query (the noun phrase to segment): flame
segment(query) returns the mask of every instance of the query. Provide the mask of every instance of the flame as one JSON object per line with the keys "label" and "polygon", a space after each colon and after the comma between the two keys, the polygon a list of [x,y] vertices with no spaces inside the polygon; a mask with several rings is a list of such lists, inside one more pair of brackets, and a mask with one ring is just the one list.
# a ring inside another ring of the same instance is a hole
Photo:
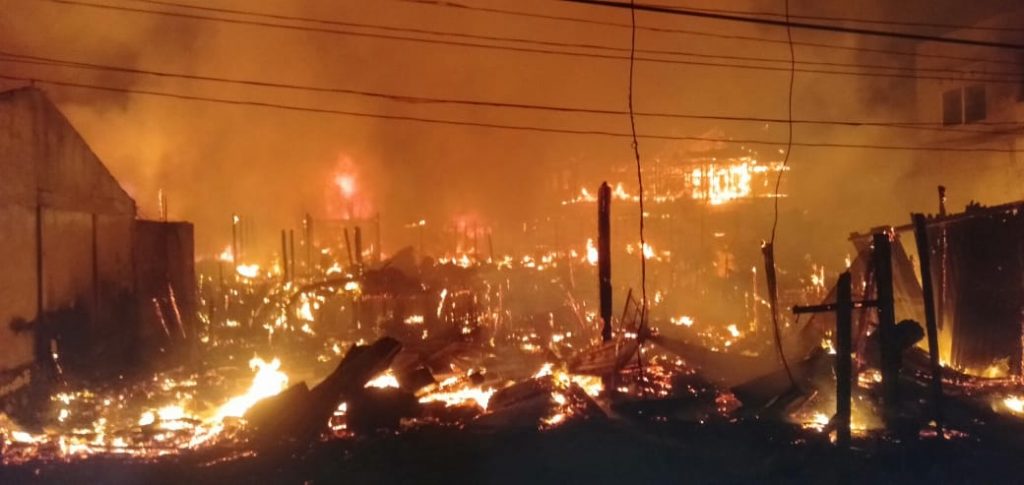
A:
{"label": "flame", "polygon": [[301,319],[307,322],[311,322],[315,320],[312,309],[312,305],[308,299],[304,299],[297,311],[297,316]]}
{"label": "flame", "polygon": [[1020,416],[1024,416],[1024,399],[1019,396],[1015,395],[1011,395],[1006,397],[1002,400],[1002,404],[1010,411],[1014,414]]}
{"label": "flame", "polygon": [[236,268],[236,273],[241,276],[245,278],[252,279],[258,277],[260,273],[260,266],[257,264],[239,264]]}
{"label": "flame", "polygon": [[741,333],[738,328],[736,324],[730,324],[727,328],[728,331],[733,338],[737,338],[741,336]]}
{"label": "flame", "polygon": [[670,322],[675,325],[680,326],[692,327],[694,323],[694,319],[689,316],[684,315],[677,318],[670,318]]}
{"label": "flame", "polygon": [[342,196],[346,198],[350,198],[354,196],[356,191],[356,186],[355,177],[350,174],[340,174],[335,177],[335,182]]}
{"label": "flame", "polygon": [[484,389],[480,387],[474,387],[470,388],[464,388],[451,391],[439,391],[427,394],[419,399],[419,403],[444,402],[447,407],[462,405],[472,402],[483,410],[487,409],[490,399],[496,391],[492,388]]}
{"label": "flame", "polygon": [[234,258],[232,249],[230,245],[227,245],[221,253],[218,254],[217,259],[222,262],[232,262]]}
{"label": "flame", "polygon": [[365,384],[365,388],[396,388],[400,387],[397,379],[392,372],[390,368]]}
{"label": "flame", "polygon": [[222,420],[227,417],[240,417],[257,402],[268,397],[274,396],[284,390],[288,383],[288,376],[279,370],[281,363],[279,359],[275,358],[269,363],[255,356],[249,363],[251,369],[256,372],[251,385],[245,393],[233,398],[219,408],[215,414],[215,420]]}

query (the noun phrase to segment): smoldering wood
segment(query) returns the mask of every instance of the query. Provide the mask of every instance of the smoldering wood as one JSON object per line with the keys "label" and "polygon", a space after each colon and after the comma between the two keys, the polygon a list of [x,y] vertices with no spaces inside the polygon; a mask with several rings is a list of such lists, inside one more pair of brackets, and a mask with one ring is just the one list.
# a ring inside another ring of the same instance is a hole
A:
{"label": "smoldering wood", "polygon": [[387,369],[401,348],[401,343],[389,337],[384,337],[367,346],[352,345],[336,369],[321,382],[306,392],[302,391],[305,383],[294,386],[284,393],[261,401],[247,412],[245,416],[257,432],[257,441],[270,446],[274,446],[288,440],[301,444],[308,443],[324,430],[337,407],[349,397],[362,390],[371,378]]}

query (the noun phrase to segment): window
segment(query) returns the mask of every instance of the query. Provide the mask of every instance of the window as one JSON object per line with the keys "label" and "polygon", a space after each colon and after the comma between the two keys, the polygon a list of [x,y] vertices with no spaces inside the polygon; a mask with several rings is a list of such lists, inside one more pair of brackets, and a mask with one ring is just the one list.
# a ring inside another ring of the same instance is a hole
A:
{"label": "window", "polygon": [[965,124],[984,120],[987,116],[986,90],[984,85],[975,85],[964,88],[963,103],[964,107],[963,114],[963,120]]}
{"label": "window", "polygon": [[986,89],[984,85],[974,85],[966,87],[945,91],[942,98],[942,106],[943,126],[949,126],[972,123],[984,120],[987,116],[987,100]]}
{"label": "window", "polygon": [[942,100],[943,126],[947,126],[962,124],[962,90],[958,88],[943,93]]}

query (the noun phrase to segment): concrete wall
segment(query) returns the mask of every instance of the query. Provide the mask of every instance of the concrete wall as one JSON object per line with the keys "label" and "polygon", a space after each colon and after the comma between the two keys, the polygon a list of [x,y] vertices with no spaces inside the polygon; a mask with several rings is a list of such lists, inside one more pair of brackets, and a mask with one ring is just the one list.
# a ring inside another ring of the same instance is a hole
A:
{"label": "concrete wall", "polygon": [[132,265],[132,230],[136,213],[135,204],[71,125],[40,91],[32,88],[0,93],[0,264],[4,270],[0,273],[0,372],[32,364],[34,355],[49,345],[35,337],[51,335],[53,329],[40,328],[38,316],[64,311],[59,323],[67,335],[59,342],[68,347],[75,359],[84,361],[97,349],[89,344],[116,327],[118,300],[133,290]]}

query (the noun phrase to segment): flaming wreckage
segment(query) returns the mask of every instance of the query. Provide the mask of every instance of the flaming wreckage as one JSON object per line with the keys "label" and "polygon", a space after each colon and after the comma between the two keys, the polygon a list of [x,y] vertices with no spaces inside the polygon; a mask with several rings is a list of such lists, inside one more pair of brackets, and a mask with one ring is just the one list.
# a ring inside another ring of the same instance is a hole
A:
{"label": "flaming wreckage", "polygon": [[[605,440],[622,440],[629,449],[670,441],[666,434],[700,436],[710,449],[745,440],[761,440],[771,448],[815,448],[823,452],[937,442],[967,446],[1019,429],[1024,407],[1021,313],[1024,202],[988,208],[972,204],[961,214],[915,215],[907,225],[881,227],[849,237],[856,255],[822,300],[789,307],[779,293],[772,246],[763,247],[768,293],[763,300],[775,325],[762,332],[708,327],[690,317],[655,319],[631,291],[620,313],[613,314],[609,238],[609,189],[606,184],[598,194],[599,233],[594,251],[482,261],[475,254],[421,262],[409,248],[378,264],[366,263],[359,231],[343,265],[335,262],[318,274],[297,276],[293,242],[284,269],[275,275],[225,257],[217,263],[220,275],[200,278],[199,330],[181,338],[197,349],[148,377],[91,382],[57,375],[22,398],[5,397],[2,456],[8,476],[96,477],[104,466],[150,466],[160,470],[205,470],[205,477],[292,473],[289,477],[316,478],[295,468],[326,461],[359,477],[361,463],[392,463],[374,453],[444,457],[428,448],[452,446],[479,459],[480,442],[510,440],[522,449],[549,439],[572,448],[566,429],[623,453]],[[591,313],[575,295],[582,270],[596,268],[600,307]],[[553,297],[560,311],[537,313],[515,299],[522,291]],[[756,479],[758,467],[751,465],[746,476],[729,470],[706,471],[708,477]],[[669,447],[664,462],[703,453]],[[387,448],[406,438],[420,451]],[[417,475],[406,478],[423,480],[445,476]],[[292,238],[282,235],[284,255]],[[224,277],[228,262],[237,270]]]}

